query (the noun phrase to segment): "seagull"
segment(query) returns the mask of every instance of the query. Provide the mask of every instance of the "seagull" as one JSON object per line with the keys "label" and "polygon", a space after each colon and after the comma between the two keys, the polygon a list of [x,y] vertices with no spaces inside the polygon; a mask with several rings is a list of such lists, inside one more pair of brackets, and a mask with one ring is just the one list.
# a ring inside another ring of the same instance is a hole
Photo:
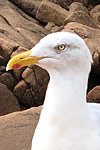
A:
{"label": "seagull", "polygon": [[34,134],[32,141],[32,150],[100,150],[100,105],[95,103],[86,103],[86,96],[87,86],[89,74],[91,69],[92,57],[89,50],[84,41],[81,37],[75,34],[68,32],[58,32],[49,34],[40,40],[41,41],[30,50],[26,52],[19,54],[15,56],[8,62],[6,70],[17,69],[29,65],[36,64],[41,67],[48,71],[49,75],[50,75],[50,79],[46,93],[44,104],[40,117],[39,121]]}

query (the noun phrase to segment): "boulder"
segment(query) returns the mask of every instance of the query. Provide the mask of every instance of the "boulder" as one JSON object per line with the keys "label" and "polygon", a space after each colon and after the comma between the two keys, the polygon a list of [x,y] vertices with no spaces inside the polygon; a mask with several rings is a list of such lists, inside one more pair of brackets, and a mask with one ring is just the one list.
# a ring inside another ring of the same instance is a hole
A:
{"label": "boulder", "polygon": [[5,116],[0,117],[0,149],[3,150],[31,150],[32,136],[33,138],[34,131],[38,122],[40,114],[42,107],[38,107],[36,108],[32,108],[28,110],[19,112],[15,112]]}
{"label": "boulder", "polygon": [[100,86],[98,86],[94,87],[88,94],[87,97],[87,101],[90,102],[96,103],[100,103]]}
{"label": "boulder", "polygon": [[[2,62],[1,61],[0,65],[5,65],[8,61],[10,57],[10,56],[13,51],[18,45],[13,43],[14,42],[10,42],[9,44],[8,40],[5,40],[2,36],[2,39],[0,35],[0,54]],[[1,31],[0,34],[1,36]],[[4,37],[4,34],[3,35]]]}
{"label": "boulder", "polygon": [[25,81],[26,83],[31,84],[36,84],[35,76],[34,73],[33,69],[28,67],[29,68],[25,68],[27,69],[22,73],[22,77]]}
{"label": "boulder", "polygon": [[82,11],[76,11],[71,13],[70,13],[66,19],[65,19],[64,23],[65,25],[70,22],[75,22],[80,23],[84,25],[86,25],[90,27],[97,28],[99,28],[92,19],[86,12]]}
{"label": "boulder", "polygon": [[33,47],[39,40],[47,34],[48,34],[47,30],[46,30],[40,25],[39,25],[38,21],[37,21],[31,17],[30,17],[26,14],[20,9],[12,3],[7,0],[1,0],[0,3],[0,37],[1,37],[10,43],[13,42],[16,46],[16,44],[29,49]]}
{"label": "boulder", "polygon": [[[25,81],[23,80],[21,80],[21,81],[17,83],[17,84],[14,88],[13,92],[16,97],[17,97],[20,102],[22,102],[23,96],[25,92],[26,88],[27,90],[27,85]],[[24,101],[24,100],[23,99],[23,101]]]}
{"label": "boulder", "polygon": [[17,81],[18,83],[21,79],[22,72],[25,70],[25,66],[24,68],[18,69],[13,70],[14,79],[18,80]]}
{"label": "boulder", "polygon": [[17,99],[16,98],[13,94],[7,87],[7,86],[1,83],[0,84],[0,107],[1,105],[0,110],[0,115],[5,115],[9,113],[21,110],[20,107],[20,106]]}
{"label": "boulder", "polygon": [[61,26],[59,25],[63,25],[64,21],[68,14],[68,11],[64,9],[58,5],[47,0],[43,0],[40,5],[38,9],[36,14],[36,18],[42,22],[46,23],[51,22],[56,23],[54,24]]}
{"label": "boulder", "polygon": [[25,108],[28,108],[34,106],[38,106],[42,104],[43,104],[46,90],[49,79],[49,76],[47,72],[39,67],[35,66],[34,66],[30,68],[29,67],[25,69],[25,70],[22,74],[22,76],[23,80],[19,82],[18,83],[14,88],[13,92],[14,94],[18,99],[21,104],[25,104],[23,105],[27,107]]}
{"label": "boulder", "polygon": [[73,2],[70,6],[69,14],[70,13],[78,11],[82,11],[87,13],[88,15],[89,13],[88,9],[81,3],[79,2]]}
{"label": "boulder", "polygon": [[14,3],[28,14],[29,14],[29,15],[34,17],[36,14],[36,10],[37,12],[38,7],[40,4],[42,0],[15,0],[17,1],[13,0],[9,0]]}
{"label": "boulder", "polygon": [[95,6],[90,12],[91,17],[93,18],[94,22],[100,25],[100,3],[99,5]]}
{"label": "boulder", "polygon": [[5,84],[8,88],[8,89],[12,90],[14,87],[15,82],[13,77],[10,73],[6,72],[4,73],[0,76],[0,83]]}

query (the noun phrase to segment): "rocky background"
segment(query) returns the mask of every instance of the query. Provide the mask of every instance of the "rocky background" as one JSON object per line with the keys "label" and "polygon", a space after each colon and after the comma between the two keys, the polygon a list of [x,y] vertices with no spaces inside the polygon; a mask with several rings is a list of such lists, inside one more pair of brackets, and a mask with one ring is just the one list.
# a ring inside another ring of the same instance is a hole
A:
{"label": "rocky background", "polygon": [[11,57],[21,52],[31,49],[41,38],[50,33],[60,31],[64,29],[67,30],[72,30],[83,38],[90,50],[93,58],[93,62],[88,84],[87,99],[88,102],[93,102],[100,103],[100,0],[94,0],[96,1],[88,0],[27,0],[0,0],[0,107],[0,150],[31,150],[31,140],[37,123],[39,118],[40,112],[42,108],[40,105],[42,105],[44,100],[45,94],[49,79],[48,73],[44,70],[36,66],[31,66],[23,68],[19,70],[15,70],[6,72],[5,68],[8,61]]}

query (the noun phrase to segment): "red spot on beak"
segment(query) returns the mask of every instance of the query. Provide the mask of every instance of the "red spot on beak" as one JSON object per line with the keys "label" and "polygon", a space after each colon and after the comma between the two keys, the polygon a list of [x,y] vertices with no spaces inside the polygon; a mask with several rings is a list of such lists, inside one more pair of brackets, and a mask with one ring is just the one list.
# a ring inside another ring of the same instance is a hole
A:
{"label": "red spot on beak", "polygon": [[17,69],[21,68],[21,64],[14,64],[12,67],[12,69]]}

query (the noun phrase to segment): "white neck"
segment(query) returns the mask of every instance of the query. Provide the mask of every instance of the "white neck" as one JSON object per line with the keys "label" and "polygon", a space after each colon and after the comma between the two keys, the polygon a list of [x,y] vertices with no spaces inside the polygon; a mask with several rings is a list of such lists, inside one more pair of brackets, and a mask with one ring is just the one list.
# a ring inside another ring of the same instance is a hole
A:
{"label": "white neck", "polygon": [[[64,118],[64,122],[66,118],[67,127],[68,125],[68,121],[70,121],[70,126],[72,121],[72,127],[73,125],[73,118],[76,119],[80,117],[81,118],[86,122],[89,119],[87,106],[86,101],[86,95],[87,85],[88,75],[87,75],[84,73],[76,73],[75,75],[75,72],[68,73],[67,71],[63,73],[63,71],[61,72],[58,71],[54,72],[53,70],[53,75],[51,72],[50,76],[50,80],[47,91],[45,100],[44,105],[43,111],[41,117],[44,116],[45,118],[46,119],[52,122],[54,120],[58,121],[60,115],[61,116]],[[85,116],[83,115],[86,114]],[[87,114],[86,112],[87,110]],[[63,124],[63,121],[62,122]]]}
{"label": "white neck", "polygon": [[[51,73],[50,77],[50,81],[48,87],[46,96],[45,100],[45,104],[49,104],[49,108],[51,103],[51,105],[56,104],[57,104],[57,107],[59,103],[60,106],[63,105],[65,106],[65,103],[67,108],[70,104],[70,108],[72,105],[76,106],[77,108],[79,105],[83,105],[86,104],[86,95],[87,85],[88,75],[84,74],[76,73],[77,74],[73,73],[68,73],[67,70],[65,74],[65,71],[63,75],[63,72],[53,72],[53,76]],[[51,98],[52,96],[52,99],[48,100],[49,96]],[[78,105],[75,105],[73,104],[77,104]]]}

